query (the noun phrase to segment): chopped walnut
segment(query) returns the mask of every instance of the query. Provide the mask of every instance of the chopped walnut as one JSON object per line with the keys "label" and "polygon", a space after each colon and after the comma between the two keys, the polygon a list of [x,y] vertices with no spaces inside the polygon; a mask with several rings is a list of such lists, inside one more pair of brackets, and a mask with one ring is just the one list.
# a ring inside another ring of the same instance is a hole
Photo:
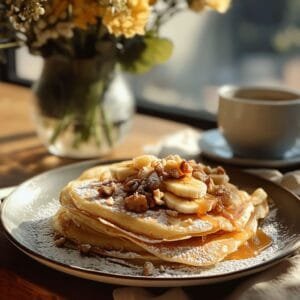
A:
{"label": "chopped walnut", "polygon": [[130,180],[124,184],[124,190],[127,192],[133,193],[134,192],[137,190],[140,184],[140,180],[138,179],[132,179]]}
{"label": "chopped walnut", "polygon": [[206,182],[207,178],[208,180],[208,175],[204,173],[205,172],[199,170],[195,170],[194,172],[193,170],[192,176],[197,179],[203,182]]}
{"label": "chopped walnut", "polygon": [[90,244],[82,244],[78,246],[80,247],[79,248],[80,254],[85,255],[89,255],[92,247],[91,246]]}
{"label": "chopped walnut", "polygon": [[164,170],[167,171],[170,169],[179,169],[180,165],[181,164],[174,160],[166,160],[166,163],[164,167]]}
{"label": "chopped walnut", "polygon": [[194,160],[189,160],[188,162],[195,171],[200,171],[204,172],[204,169],[205,165],[201,163],[198,163]]}
{"label": "chopped walnut", "polygon": [[159,188],[161,183],[161,179],[158,174],[154,171],[155,172],[152,172],[149,176],[146,181],[146,184],[147,188],[151,190],[151,191],[155,190]]}
{"label": "chopped walnut", "polygon": [[187,174],[188,174],[193,172],[193,168],[192,167],[187,161],[183,160],[180,165],[180,169],[182,173]]}
{"label": "chopped walnut", "polygon": [[146,261],[143,267],[143,275],[146,276],[151,276],[154,272],[155,269],[153,264],[150,262]]}
{"label": "chopped walnut", "polygon": [[112,206],[114,203],[114,199],[111,197],[110,197],[106,199],[105,202],[108,206]]}
{"label": "chopped walnut", "polygon": [[143,168],[139,170],[138,175],[137,175],[139,179],[144,179],[148,177],[153,171],[153,168],[151,167],[143,167]]}
{"label": "chopped walnut", "polygon": [[220,200],[222,201],[223,206],[225,206],[227,208],[234,207],[234,204],[232,199],[232,195],[230,193],[226,193],[222,195]]}
{"label": "chopped walnut", "polygon": [[219,166],[215,169],[216,174],[222,175],[226,174],[226,173],[223,167]]}
{"label": "chopped walnut", "polygon": [[166,210],[167,215],[174,217],[177,217],[178,216],[178,212],[174,210]]}
{"label": "chopped walnut", "polygon": [[118,184],[120,185],[117,185],[116,189],[113,195],[113,197],[115,200],[126,197],[127,193],[124,190],[124,185],[122,184]]}
{"label": "chopped walnut", "polygon": [[109,185],[101,185],[98,190],[98,193],[100,197],[106,198],[112,196],[113,192],[114,194],[115,189],[115,185],[113,184]]}
{"label": "chopped walnut", "polygon": [[227,190],[225,186],[221,185],[219,186],[217,186],[214,191],[213,193],[215,196],[219,196],[230,195],[230,191],[228,189]]}
{"label": "chopped walnut", "polygon": [[55,232],[54,235],[54,240],[56,240],[62,237],[63,237],[61,233],[57,232]]}
{"label": "chopped walnut", "polygon": [[221,201],[218,201],[213,210],[212,209],[213,213],[219,214],[223,212],[222,211],[224,210],[224,207]]}
{"label": "chopped walnut", "polygon": [[216,188],[214,183],[211,177],[209,175],[205,181],[204,181],[207,186],[207,192],[211,194],[214,194]]}
{"label": "chopped walnut", "polygon": [[63,247],[66,242],[66,238],[65,237],[61,237],[56,239],[55,240],[54,242],[57,247]]}
{"label": "chopped walnut", "polygon": [[181,178],[185,176],[179,169],[168,169],[164,171],[166,172],[165,177],[169,177],[177,179]]}
{"label": "chopped walnut", "polygon": [[208,175],[210,175],[212,172],[212,168],[209,166],[204,166],[203,171]]}
{"label": "chopped walnut", "polygon": [[150,208],[154,208],[156,205],[156,203],[151,192],[145,192],[145,195],[147,199],[148,207]]}
{"label": "chopped walnut", "polygon": [[234,222],[234,218],[232,214],[226,209],[223,209],[220,213],[222,216],[232,222]]}
{"label": "chopped walnut", "polygon": [[175,154],[171,154],[169,155],[165,158],[167,161],[172,160],[170,161],[174,161],[178,163],[181,163],[182,159],[183,160],[179,155]]}
{"label": "chopped walnut", "polygon": [[102,181],[100,185],[112,185],[117,181],[110,179],[106,179]]}
{"label": "chopped walnut", "polygon": [[192,225],[193,224],[193,220],[190,218],[189,218],[185,220],[185,223],[189,225]]}
{"label": "chopped walnut", "polygon": [[215,168],[213,168],[209,166],[205,166],[203,169],[205,173],[209,175],[214,174],[222,175],[226,174],[225,169],[220,166],[219,166]]}
{"label": "chopped walnut", "polygon": [[163,176],[164,172],[164,168],[162,162],[160,161],[154,161],[152,164],[152,166],[157,174],[159,175],[157,176]]}
{"label": "chopped walnut", "polygon": [[193,158],[193,160],[189,160],[188,163],[193,167],[198,164],[196,162]]}
{"label": "chopped walnut", "polygon": [[187,227],[191,226],[193,224],[193,220],[190,218],[185,219],[182,223],[182,226]]}
{"label": "chopped walnut", "polygon": [[125,198],[124,203],[125,208],[126,210],[138,213],[142,213],[148,210],[148,202],[146,196],[141,194],[136,193],[132,195]]}
{"label": "chopped walnut", "polygon": [[166,271],[165,270],[165,267],[162,265],[159,266],[159,271],[162,272]]}
{"label": "chopped walnut", "polygon": [[146,192],[146,181],[145,180],[141,181],[141,182],[137,190],[136,189],[136,193],[141,194],[143,194],[143,196]]}
{"label": "chopped walnut", "polygon": [[211,174],[210,176],[212,179],[214,183],[214,184],[219,185],[223,185],[228,182],[229,182],[229,178],[228,175],[224,174]]}
{"label": "chopped walnut", "polygon": [[219,199],[218,204],[222,206],[222,208],[227,207],[229,207],[232,203],[232,196],[230,190],[228,190],[225,186],[221,185],[222,186],[216,186],[216,187],[212,194],[215,196],[217,196]]}
{"label": "chopped walnut", "polygon": [[162,205],[166,203],[161,199],[163,199],[164,193],[159,190],[160,189],[155,189],[153,192],[153,197],[155,201],[155,203],[158,205]]}

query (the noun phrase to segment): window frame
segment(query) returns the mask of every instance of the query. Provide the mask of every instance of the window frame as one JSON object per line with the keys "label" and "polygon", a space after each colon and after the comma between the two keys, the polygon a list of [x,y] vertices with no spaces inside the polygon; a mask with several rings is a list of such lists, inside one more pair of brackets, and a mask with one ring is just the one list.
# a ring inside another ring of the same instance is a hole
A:
{"label": "window frame", "polygon": [[4,71],[1,80],[6,82],[24,86],[27,87],[31,87],[32,83],[32,81],[18,77],[16,71],[16,61],[15,50],[13,49],[8,49],[10,50],[6,50],[5,57],[5,62],[1,67]]}
{"label": "window frame", "polygon": [[[210,129],[216,127],[216,116],[213,114],[206,111],[197,111],[189,109],[181,108],[173,106],[166,106],[161,104],[155,103],[149,100],[141,98],[136,98],[137,112],[143,114],[171,120],[178,122],[183,123],[196,127],[203,129]],[[16,58],[14,49],[8,49],[5,54],[6,63],[1,66],[1,80],[6,82],[15,84],[27,87],[31,87],[32,81],[18,77],[16,73]]]}

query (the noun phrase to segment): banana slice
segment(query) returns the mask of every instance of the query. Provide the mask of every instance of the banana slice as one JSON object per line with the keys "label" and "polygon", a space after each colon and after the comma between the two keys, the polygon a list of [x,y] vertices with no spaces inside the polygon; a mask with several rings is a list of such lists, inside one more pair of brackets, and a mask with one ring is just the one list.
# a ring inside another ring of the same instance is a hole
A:
{"label": "banana slice", "polygon": [[155,156],[151,155],[142,155],[137,157],[132,160],[133,166],[134,168],[138,169],[142,169],[144,167],[149,167],[153,161],[157,160],[157,158]]}
{"label": "banana slice", "polygon": [[251,195],[251,199],[252,203],[256,206],[256,205],[260,205],[262,203],[266,200],[268,196],[266,192],[261,188],[257,188]]}
{"label": "banana slice", "polygon": [[198,180],[191,176],[186,176],[181,179],[168,179],[164,181],[165,186],[166,190],[174,194],[179,197],[196,199],[205,196],[207,191],[207,187],[206,184],[199,180]]}
{"label": "banana slice", "polygon": [[164,194],[164,198],[163,198],[168,208],[175,210],[178,212],[185,214],[190,214],[197,213],[197,212],[199,208],[199,201],[195,200],[186,200],[182,198],[178,197],[171,193],[167,192]]}
{"label": "banana slice", "polygon": [[166,192],[163,198],[167,207],[181,213],[186,214],[191,214],[196,213],[199,215],[203,215],[212,210],[215,205],[218,199],[210,195],[206,195],[205,197],[197,199],[190,200],[186,200],[185,198],[178,197],[172,193]]}
{"label": "banana slice", "polygon": [[122,181],[126,179],[128,177],[137,174],[137,170],[132,167],[131,160],[130,162],[117,164],[112,165],[110,168],[111,173],[112,177],[119,181]]}

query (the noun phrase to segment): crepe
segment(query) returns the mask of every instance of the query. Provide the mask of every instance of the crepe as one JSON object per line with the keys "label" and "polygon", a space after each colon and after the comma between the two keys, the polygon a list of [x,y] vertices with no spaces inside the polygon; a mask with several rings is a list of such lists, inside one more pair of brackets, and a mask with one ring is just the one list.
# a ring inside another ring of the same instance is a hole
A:
{"label": "crepe", "polygon": [[[73,205],[79,210],[89,213],[94,216],[103,218],[131,231],[146,235],[154,238],[170,240],[186,236],[197,235],[204,235],[221,230],[228,231],[233,231],[235,228],[231,221],[220,215],[216,215],[212,216],[208,215],[199,216],[195,215],[182,215],[174,217],[168,214],[167,209],[149,210],[142,214],[141,213],[129,212],[123,207],[123,198],[116,198],[112,205],[104,199],[97,198],[97,181],[91,180],[86,181],[73,181],[62,191],[61,198],[62,203],[66,203],[68,198],[72,200]],[[235,219],[235,223],[242,227],[244,227],[254,209],[252,202],[247,202],[241,205],[239,213]]]}
{"label": "crepe", "polygon": [[54,230],[78,247],[83,244],[91,245],[90,252],[102,255],[139,261],[168,262],[200,267],[212,266],[226,258],[230,254],[234,252],[256,234],[258,223],[257,219],[265,218],[268,212],[267,195],[262,189],[258,189],[251,195],[228,182],[229,178],[225,171],[221,168],[214,169],[192,161],[188,162],[177,156],[168,157],[162,160],[152,156],[142,156],[129,161],[97,167],[87,170],[77,179],[69,183],[61,192],[60,201],[62,206],[54,218]]}
{"label": "crepe", "polygon": [[243,231],[229,233],[223,232],[211,235],[205,238],[199,237],[186,240],[182,240],[170,242],[151,243],[137,239],[135,237],[127,235],[123,232],[114,231],[108,226],[103,225],[100,231],[96,219],[90,219],[79,214],[75,214],[62,207],[55,218],[54,225],[55,229],[78,245],[83,244],[88,244],[93,245],[92,251],[99,254],[104,254],[108,256],[133,260],[167,261],[172,262],[181,263],[194,266],[209,266],[215,264],[234,252],[246,241],[255,235],[257,227],[257,216],[254,212]]}

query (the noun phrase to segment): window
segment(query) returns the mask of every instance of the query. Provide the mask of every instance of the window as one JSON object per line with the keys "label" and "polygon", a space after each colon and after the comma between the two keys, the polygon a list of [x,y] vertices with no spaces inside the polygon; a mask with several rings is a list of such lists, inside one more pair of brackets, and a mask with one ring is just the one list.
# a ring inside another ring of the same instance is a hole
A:
{"label": "window", "polygon": [[[174,17],[162,30],[165,36],[173,40],[175,46],[172,58],[165,64],[157,67],[147,74],[138,76],[132,75],[127,76],[137,97],[140,111],[187,120],[194,124],[204,127],[213,126],[217,107],[217,90],[220,85],[227,84],[252,85],[284,85],[294,88],[300,88],[300,79],[298,75],[300,68],[300,0],[245,0],[241,1],[233,0],[233,5],[229,12],[223,15],[207,11],[200,16],[192,12],[185,12]],[[40,58],[30,56],[25,49],[16,50],[16,66],[15,70],[18,77],[32,80],[38,77],[42,63]]]}

